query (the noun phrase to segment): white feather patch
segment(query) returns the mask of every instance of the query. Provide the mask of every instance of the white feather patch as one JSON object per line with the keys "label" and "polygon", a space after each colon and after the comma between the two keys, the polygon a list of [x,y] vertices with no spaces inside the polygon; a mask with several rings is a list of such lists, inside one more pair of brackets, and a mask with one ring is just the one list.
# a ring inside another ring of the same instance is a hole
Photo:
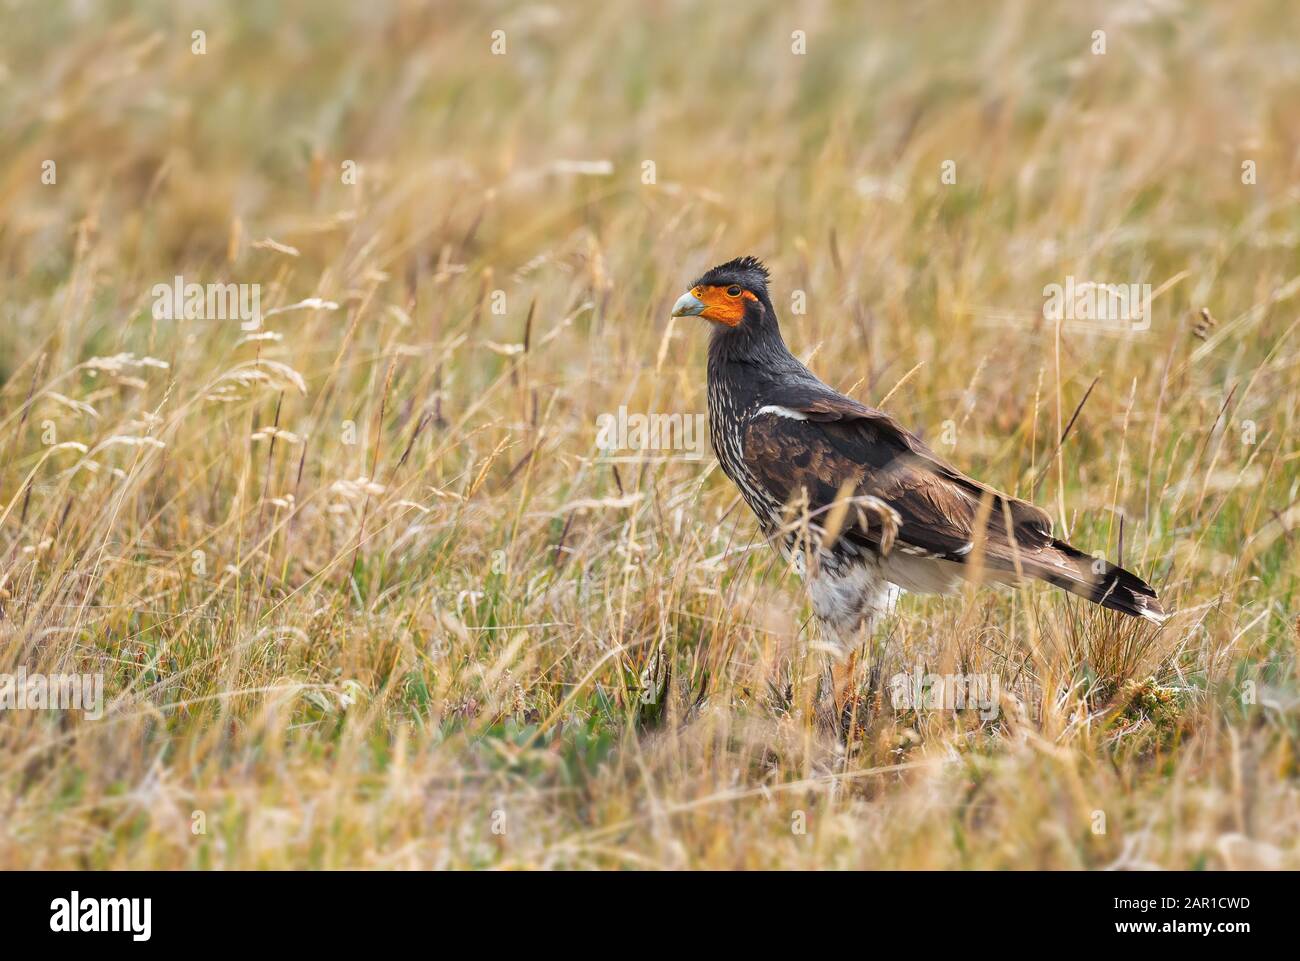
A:
{"label": "white feather patch", "polygon": [[766,405],[758,410],[756,414],[772,414],[789,419],[800,421],[807,420],[807,415],[802,412],[778,405]]}

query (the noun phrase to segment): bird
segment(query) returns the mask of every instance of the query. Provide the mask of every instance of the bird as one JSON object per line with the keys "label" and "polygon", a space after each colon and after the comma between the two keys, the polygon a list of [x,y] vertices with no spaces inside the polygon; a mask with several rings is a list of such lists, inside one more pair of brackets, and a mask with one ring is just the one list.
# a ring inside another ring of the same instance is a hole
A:
{"label": "bird", "polygon": [[965,582],[1019,584],[1036,578],[1109,609],[1160,624],[1169,616],[1150,585],[1133,573],[1055,537],[1049,513],[1028,502],[995,490],[954,468],[888,414],[832,389],[794,356],[786,346],[768,288],[770,273],[760,260],[745,255],[708,270],[673,304],[672,317],[698,317],[712,322],[707,365],[707,403],[711,445],[721,467],[756,516],[763,535],[803,578],[829,653],[823,670],[820,703],[835,725],[846,702],[853,655],[903,592],[952,594]]}

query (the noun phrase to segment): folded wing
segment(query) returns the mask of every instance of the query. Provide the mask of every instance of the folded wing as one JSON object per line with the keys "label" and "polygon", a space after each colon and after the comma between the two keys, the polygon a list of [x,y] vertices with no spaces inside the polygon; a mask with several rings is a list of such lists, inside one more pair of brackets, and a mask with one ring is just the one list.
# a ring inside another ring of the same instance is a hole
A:
{"label": "folded wing", "polygon": [[[849,510],[837,535],[886,553],[895,546],[909,556],[930,559],[946,571],[958,564],[964,577],[977,568],[995,579],[1013,581],[1025,576],[1038,578],[1113,609],[1158,620],[1164,617],[1153,590],[1133,574],[1086,554],[1053,537],[1050,516],[1034,505],[994,490],[953,468],[884,412],[868,407],[815,381],[781,386],[744,430],[744,456],[751,472],[776,500],[789,504],[805,500],[814,523],[824,523],[844,490],[856,497],[873,497],[887,504],[898,516],[897,530],[891,534],[866,511]],[[977,541],[983,541],[978,559],[972,555]]]}

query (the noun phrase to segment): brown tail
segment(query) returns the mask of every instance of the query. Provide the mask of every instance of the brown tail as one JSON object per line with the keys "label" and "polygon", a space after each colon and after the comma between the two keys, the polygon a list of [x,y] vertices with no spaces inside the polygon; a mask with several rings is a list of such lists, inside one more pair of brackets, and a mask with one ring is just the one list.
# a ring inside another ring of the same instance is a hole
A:
{"label": "brown tail", "polygon": [[1049,583],[1107,608],[1161,623],[1168,617],[1155,592],[1145,581],[1124,569],[1084,553],[1064,541],[1053,539],[1047,547],[1022,558],[1025,572]]}

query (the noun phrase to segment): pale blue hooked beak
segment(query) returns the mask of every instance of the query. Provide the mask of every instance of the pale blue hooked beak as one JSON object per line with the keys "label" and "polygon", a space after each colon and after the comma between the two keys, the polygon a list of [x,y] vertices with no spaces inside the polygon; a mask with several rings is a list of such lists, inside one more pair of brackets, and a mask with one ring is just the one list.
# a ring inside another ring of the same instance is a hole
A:
{"label": "pale blue hooked beak", "polygon": [[680,297],[674,305],[671,316],[699,316],[708,306],[691,293],[687,292]]}

